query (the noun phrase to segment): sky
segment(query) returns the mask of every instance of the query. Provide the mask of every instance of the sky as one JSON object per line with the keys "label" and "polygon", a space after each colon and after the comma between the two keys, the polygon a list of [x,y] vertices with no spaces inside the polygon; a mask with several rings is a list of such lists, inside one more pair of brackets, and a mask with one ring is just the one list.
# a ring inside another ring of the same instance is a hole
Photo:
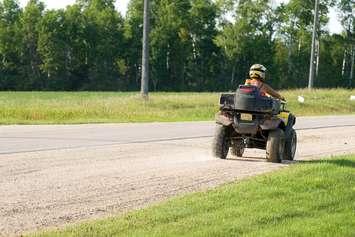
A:
{"label": "sky", "polygon": [[[330,13],[330,21],[328,25],[328,27],[331,33],[339,33],[342,31],[342,27],[337,18],[337,14],[335,10],[331,8]],[[74,0],[43,0],[44,4],[45,3],[47,8],[52,9],[64,8],[68,5],[72,4],[76,1]],[[124,16],[127,9],[127,7],[129,0],[116,0],[116,1],[115,5],[117,10],[119,10]],[[25,6],[27,4],[28,0],[20,0],[20,2],[21,6]],[[286,2],[289,0],[273,0],[276,2]]]}

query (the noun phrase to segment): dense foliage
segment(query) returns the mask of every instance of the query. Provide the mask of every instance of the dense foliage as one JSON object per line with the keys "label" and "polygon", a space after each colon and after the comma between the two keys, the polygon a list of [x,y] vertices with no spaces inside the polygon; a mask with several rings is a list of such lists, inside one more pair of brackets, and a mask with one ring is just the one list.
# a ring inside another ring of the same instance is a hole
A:
{"label": "dense foliage", "polygon": [[[279,88],[288,88],[303,87],[307,86],[314,0],[290,0],[287,4],[275,5],[269,0],[151,0],[151,27],[150,40],[151,90],[160,91],[214,91],[230,89],[245,79],[249,66],[254,63],[262,63],[268,67],[270,83]],[[114,0],[77,0],[75,4],[64,9],[54,10],[47,10],[41,0],[30,0],[26,7],[21,8],[17,0],[0,0],[0,90],[96,90],[125,91],[138,90],[140,87],[142,32],[143,0],[131,0],[125,18],[114,7]],[[316,87],[350,87],[354,68],[355,43],[354,34],[354,2],[350,0],[321,0],[320,12],[319,49],[319,63],[316,83]],[[331,34],[324,28],[328,20],[328,11],[331,6],[338,7],[344,31],[341,35]]]}

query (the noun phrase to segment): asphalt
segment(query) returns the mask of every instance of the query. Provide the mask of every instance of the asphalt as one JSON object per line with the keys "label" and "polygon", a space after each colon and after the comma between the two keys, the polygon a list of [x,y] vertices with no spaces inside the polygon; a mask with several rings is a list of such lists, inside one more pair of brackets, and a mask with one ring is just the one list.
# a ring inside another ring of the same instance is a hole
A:
{"label": "asphalt", "polygon": [[[9,154],[20,153],[55,150],[79,148],[85,148],[123,144],[142,143],[163,141],[202,138],[211,137],[213,136],[215,124],[212,122],[189,122],[185,123],[156,123],[134,124],[102,124],[80,125],[59,125],[17,126],[0,126],[0,139],[1,147],[0,154]],[[300,130],[330,128],[337,128],[342,129],[355,126],[355,116],[330,116],[326,117],[309,117],[297,119],[296,129]]]}

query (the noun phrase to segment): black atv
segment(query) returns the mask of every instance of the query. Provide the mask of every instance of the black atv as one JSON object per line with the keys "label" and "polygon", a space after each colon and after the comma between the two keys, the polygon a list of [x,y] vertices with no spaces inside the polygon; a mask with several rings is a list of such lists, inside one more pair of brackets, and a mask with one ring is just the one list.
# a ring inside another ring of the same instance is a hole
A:
{"label": "black atv", "polygon": [[256,86],[242,85],[237,89],[236,93],[222,94],[220,100],[220,111],[216,116],[216,120],[217,126],[213,146],[213,152],[216,157],[222,159],[226,159],[230,148],[233,156],[242,157],[244,152],[245,148],[253,148],[266,150],[266,161],[278,163],[284,160],[292,161],[295,157],[297,142],[297,135],[294,127],[297,118],[285,109],[286,103],[282,101],[268,97],[262,95],[259,89]]}

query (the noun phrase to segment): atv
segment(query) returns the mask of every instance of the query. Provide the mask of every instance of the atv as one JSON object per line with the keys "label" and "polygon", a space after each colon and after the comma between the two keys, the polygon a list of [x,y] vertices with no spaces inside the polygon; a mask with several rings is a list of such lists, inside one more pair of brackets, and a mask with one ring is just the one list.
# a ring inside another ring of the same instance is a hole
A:
{"label": "atv", "polygon": [[229,151],[235,156],[242,157],[246,148],[253,148],[266,150],[266,158],[268,162],[279,163],[283,160],[292,161],[295,156],[297,144],[297,135],[294,126],[296,122],[296,118],[293,114],[286,110],[286,102],[263,95],[257,87],[249,85],[240,85],[235,93],[222,94],[220,100],[220,110],[216,117],[217,126],[213,144],[213,152],[216,157],[222,159],[226,159]]}

